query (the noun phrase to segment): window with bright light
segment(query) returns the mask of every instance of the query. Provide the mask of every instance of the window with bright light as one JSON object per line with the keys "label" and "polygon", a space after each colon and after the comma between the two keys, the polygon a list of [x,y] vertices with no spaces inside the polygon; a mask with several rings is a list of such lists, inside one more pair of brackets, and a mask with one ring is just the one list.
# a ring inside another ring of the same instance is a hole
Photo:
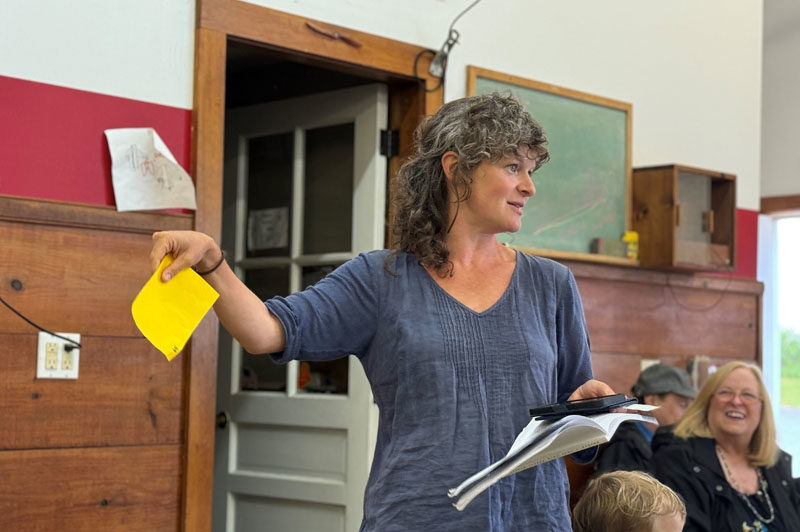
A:
{"label": "window with bright light", "polygon": [[780,412],[776,412],[778,423],[778,436],[780,447],[793,456],[793,476],[800,476],[800,275],[800,244],[800,217],[778,219],[776,223],[776,247],[777,269],[776,289],[777,305],[777,320],[780,332],[781,373],[780,378]]}

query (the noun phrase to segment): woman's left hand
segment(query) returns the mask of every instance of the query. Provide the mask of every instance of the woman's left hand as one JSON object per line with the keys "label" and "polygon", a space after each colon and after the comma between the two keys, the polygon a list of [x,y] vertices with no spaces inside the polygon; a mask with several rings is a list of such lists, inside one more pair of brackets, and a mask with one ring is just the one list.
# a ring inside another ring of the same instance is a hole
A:
{"label": "woman's left hand", "polygon": [[584,399],[615,394],[614,390],[607,384],[598,380],[592,379],[587,381],[573,392],[568,400]]}

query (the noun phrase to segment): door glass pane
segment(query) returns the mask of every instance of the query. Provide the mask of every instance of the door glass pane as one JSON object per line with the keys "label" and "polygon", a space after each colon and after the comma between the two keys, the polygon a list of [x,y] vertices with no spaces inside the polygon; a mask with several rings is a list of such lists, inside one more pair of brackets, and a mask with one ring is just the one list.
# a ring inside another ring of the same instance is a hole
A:
{"label": "door glass pane", "polygon": [[247,210],[247,257],[276,256],[289,254],[289,236],[291,232],[291,201],[294,136],[292,132],[252,138],[249,142]]}
{"label": "door glass pane", "polygon": [[247,353],[243,350],[241,363],[242,373],[240,379],[240,386],[242,391],[286,391],[286,375],[287,365],[274,363],[271,356],[267,354],[254,355]]}
{"label": "door glass pane", "polygon": [[244,277],[244,283],[263,301],[275,296],[287,296],[290,292],[289,265],[284,265],[252,269],[246,269]]}
{"label": "door glass pane", "polygon": [[705,213],[709,211],[711,203],[711,177],[701,174],[678,171],[678,199],[680,219],[676,231],[676,258],[678,262],[682,262],[705,265],[711,263],[709,256],[711,237],[704,222]]}
{"label": "door glass pane", "polygon": [[302,287],[305,288],[313,285],[330,273],[337,267],[334,265],[322,265],[320,266],[307,266],[302,268]]}
{"label": "door glass pane", "polygon": [[348,357],[328,361],[317,361],[301,362],[299,367],[298,378],[298,393],[316,393],[339,394],[347,394],[348,374]]}
{"label": "door glass pane", "polygon": [[351,246],[354,148],[354,123],[337,125],[307,130],[306,135],[306,161],[304,211],[303,254],[315,254],[329,252],[342,252],[351,251]]}
{"label": "door glass pane", "polygon": [[[323,393],[346,394],[348,379],[348,358],[337,359],[337,360],[321,362],[317,361],[300,363],[298,374],[298,393]],[[302,282],[304,287],[312,286],[335,269],[338,265],[320,265],[316,266],[306,266],[302,268]]]}
{"label": "door glass pane", "polygon": [[[242,348],[240,384],[241,390],[258,391],[286,391],[286,364],[276,364],[269,355],[251,355]],[[289,266],[276,266],[267,268],[251,269],[245,271],[245,283],[260,299],[265,300],[275,295],[286,296],[289,292]]]}

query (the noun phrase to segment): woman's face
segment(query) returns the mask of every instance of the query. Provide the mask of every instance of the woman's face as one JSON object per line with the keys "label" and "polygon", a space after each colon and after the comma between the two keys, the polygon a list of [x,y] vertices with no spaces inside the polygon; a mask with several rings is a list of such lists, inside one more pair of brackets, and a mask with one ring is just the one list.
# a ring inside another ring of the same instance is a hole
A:
{"label": "woman's face", "polygon": [[523,208],[528,199],[536,192],[531,176],[536,167],[535,153],[523,147],[517,153],[505,156],[495,163],[484,160],[474,171],[470,197],[461,206],[458,216],[464,216],[469,225],[478,232],[495,234],[505,232],[514,232],[520,229]]}
{"label": "woman's face", "polygon": [[746,368],[737,368],[730,373],[720,384],[711,399],[708,412],[708,425],[715,438],[740,438],[749,442],[760,423],[763,398],[761,396],[758,381],[752,371]]}
{"label": "woman's face", "polygon": [[660,426],[672,425],[678,423],[681,419],[691,403],[692,399],[672,393],[667,393],[662,396],[656,395],[649,395],[644,398],[644,402],[651,405],[660,406],[657,410],[653,411],[651,415],[657,419]]}

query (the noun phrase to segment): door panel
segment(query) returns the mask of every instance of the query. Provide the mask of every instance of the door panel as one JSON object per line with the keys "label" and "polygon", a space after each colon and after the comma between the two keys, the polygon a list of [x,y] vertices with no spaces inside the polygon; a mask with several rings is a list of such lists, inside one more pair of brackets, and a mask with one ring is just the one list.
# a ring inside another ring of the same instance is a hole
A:
{"label": "door panel", "polygon": [[[360,252],[383,247],[386,182],[386,160],[379,153],[380,129],[387,127],[386,86],[370,85],[228,111],[226,122],[226,207],[223,246],[233,258],[236,272],[261,299],[302,290]],[[361,521],[364,489],[374,448],[377,414],[360,362],[353,356],[330,362],[274,364],[268,355],[249,355],[223,331],[220,340],[217,404],[228,420],[216,435],[213,524],[214,531],[357,531]]]}

